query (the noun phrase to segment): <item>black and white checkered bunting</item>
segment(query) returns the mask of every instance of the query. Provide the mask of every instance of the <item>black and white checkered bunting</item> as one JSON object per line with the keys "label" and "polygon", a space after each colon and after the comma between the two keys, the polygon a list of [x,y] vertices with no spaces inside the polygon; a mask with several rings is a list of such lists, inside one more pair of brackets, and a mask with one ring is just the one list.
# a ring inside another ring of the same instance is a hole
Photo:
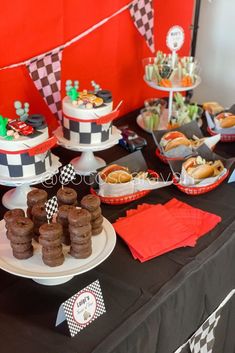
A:
{"label": "black and white checkered bunting", "polygon": [[73,141],[74,143],[83,144],[95,144],[104,142],[109,140],[111,136],[112,132],[112,122],[107,123],[99,125],[94,122],[79,122],[69,119],[64,116],[62,121],[63,129],[63,134],[65,139]]}
{"label": "black and white checkered bunting", "polygon": [[53,215],[58,211],[58,203],[57,198],[58,197],[54,196],[52,198],[48,200],[45,204],[46,214],[47,212],[47,218],[48,222],[52,219]]}
{"label": "black and white checkered bunting", "polygon": [[76,178],[76,173],[74,168],[72,164],[70,163],[60,169],[60,177],[59,179],[61,184],[64,185],[68,184],[68,183]]}
{"label": "black and white checkered bunting", "polygon": [[49,107],[52,113],[56,115],[60,121],[62,117],[61,96],[60,90],[61,88],[61,68],[62,50],[59,48],[57,48],[51,52],[46,54],[42,57],[40,57],[33,59],[26,65],[30,75],[36,87],[42,96]]}
{"label": "black and white checkered bunting", "polygon": [[145,39],[148,46],[153,53],[155,52],[154,39],[154,19],[153,0],[134,0],[130,6],[129,10],[134,23],[136,27],[140,33]]}
{"label": "black and white checkered bunting", "polygon": [[[64,311],[67,321],[71,337],[73,337],[79,332],[104,313],[106,312],[104,301],[100,285],[99,280],[97,280],[92,283],[76,294],[65,302],[63,304]],[[72,315],[74,302],[76,301],[78,295],[85,291],[89,291],[91,292],[95,295],[96,301],[96,310],[94,315],[90,321],[86,324],[82,325],[80,325],[74,320],[73,315]]]}

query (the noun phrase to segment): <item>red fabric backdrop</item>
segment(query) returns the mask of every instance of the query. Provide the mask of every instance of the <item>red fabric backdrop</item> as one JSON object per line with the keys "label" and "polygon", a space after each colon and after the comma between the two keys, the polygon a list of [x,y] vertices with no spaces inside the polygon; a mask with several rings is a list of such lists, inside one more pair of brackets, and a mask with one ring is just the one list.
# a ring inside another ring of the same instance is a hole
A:
{"label": "red fabric backdrop", "polygon": [[[133,23],[128,9],[64,50],[62,58],[62,98],[64,95],[65,79],[79,79],[81,89],[90,87],[90,81],[95,80],[104,89],[110,89],[113,93],[115,105],[123,98],[122,115],[143,105],[144,98],[162,96],[161,92],[149,88],[143,81],[142,59],[152,55],[146,44],[144,39],[138,32]],[[75,37],[130,2],[126,0],[103,1],[89,0],[82,2],[75,0],[52,0],[48,1],[24,0],[16,0],[12,2],[4,0],[1,4],[0,39],[0,67],[26,60],[56,47]],[[30,113],[43,113],[52,129],[56,126],[57,122],[35,87],[25,66],[0,71],[0,114],[6,117],[15,118],[15,112],[12,103],[17,100],[30,103]],[[181,55],[188,55],[190,51],[191,33],[189,27],[192,22],[194,0],[154,0],[155,18],[155,48],[168,52],[165,41],[167,32],[170,27],[177,24],[183,27],[185,31],[185,43],[180,52]]]}

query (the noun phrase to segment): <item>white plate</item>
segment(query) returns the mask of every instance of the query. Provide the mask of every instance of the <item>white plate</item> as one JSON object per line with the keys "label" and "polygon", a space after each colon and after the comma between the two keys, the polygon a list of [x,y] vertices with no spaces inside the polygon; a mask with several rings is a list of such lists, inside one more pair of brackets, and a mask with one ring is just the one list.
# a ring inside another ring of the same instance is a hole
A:
{"label": "white plate", "polygon": [[[165,130],[167,129],[168,119],[168,109],[164,109],[164,110],[161,116],[159,125],[157,130]],[[137,120],[136,121],[139,127],[143,129],[145,131],[149,133],[152,133],[152,131],[148,129],[144,126],[143,118],[141,114],[137,116]]]}
{"label": "white plate", "polygon": [[30,258],[26,260],[19,260],[13,257],[10,242],[6,237],[5,222],[3,219],[0,223],[0,268],[7,272],[21,277],[30,278],[41,284],[52,285],[60,284],[66,282],[72,278],[73,276],[81,274],[90,270],[97,266],[101,263],[110,255],[114,248],[116,243],[116,234],[114,229],[110,222],[104,217],[103,225],[103,229],[102,233],[96,236],[92,236],[92,253],[87,259],[76,259],[68,254],[69,246],[63,246],[63,252],[65,256],[65,260],[62,265],[55,267],[50,267],[45,265],[42,260],[41,253],[41,247],[37,242],[33,241],[34,251],[34,255]]}

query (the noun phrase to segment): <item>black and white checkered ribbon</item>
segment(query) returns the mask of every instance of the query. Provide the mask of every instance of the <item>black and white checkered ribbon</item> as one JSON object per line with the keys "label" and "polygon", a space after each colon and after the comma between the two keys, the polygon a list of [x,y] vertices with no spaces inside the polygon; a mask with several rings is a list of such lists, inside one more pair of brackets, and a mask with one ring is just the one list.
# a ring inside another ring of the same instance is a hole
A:
{"label": "black and white checkered ribbon", "polygon": [[129,8],[131,16],[136,27],[140,33],[145,39],[148,46],[153,53],[155,52],[154,39],[154,19],[153,0],[134,0],[130,6]]}
{"label": "black and white checkered ribbon", "polygon": [[66,185],[67,184],[71,181],[76,178],[76,173],[74,168],[72,164],[69,163],[60,169],[60,182],[62,185]]}
{"label": "black and white checkered ribbon", "polygon": [[61,95],[60,91],[61,87],[61,70],[62,48],[57,48],[51,52],[46,54],[43,57],[39,57],[30,61],[26,66],[33,81],[36,87],[49,107],[52,113],[56,115],[59,120],[63,119],[62,118],[61,101]]}
{"label": "black and white checkered ribbon", "polygon": [[58,210],[58,203],[57,198],[58,197],[54,196],[52,198],[48,200],[45,204],[46,214],[47,212],[47,218],[48,222],[50,221],[53,216]]}

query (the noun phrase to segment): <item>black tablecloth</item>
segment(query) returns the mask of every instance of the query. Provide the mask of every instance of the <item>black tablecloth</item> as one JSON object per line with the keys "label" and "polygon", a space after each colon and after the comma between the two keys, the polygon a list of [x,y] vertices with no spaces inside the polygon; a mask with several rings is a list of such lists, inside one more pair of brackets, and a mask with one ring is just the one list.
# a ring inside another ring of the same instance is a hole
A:
{"label": "black tablecloth", "polygon": [[[221,216],[223,221],[212,231],[200,239],[194,248],[181,248],[141,264],[133,259],[125,243],[118,237],[116,246],[112,254],[100,265],[87,273],[77,276],[67,283],[57,286],[42,286],[29,279],[17,277],[0,270],[0,352],[16,353],[20,349],[26,353],[42,352],[51,353],[128,353],[171,353],[189,338],[235,285],[235,185],[224,183],[215,190],[199,196],[188,196],[173,186],[154,191],[142,199],[125,205],[113,206],[103,205],[102,209],[105,217],[112,222],[119,217],[124,215],[126,210],[142,203],[164,203],[174,197],[191,205]],[[96,279],[100,281],[107,312],[73,338],[69,337],[66,322],[55,329],[56,317],[60,304]],[[222,317],[216,330],[216,342],[214,352],[234,353],[235,349],[234,329],[235,325],[235,301],[233,298],[223,310]],[[119,125],[127,124],[148,141],[148,145],[143,151],[149,168],[156,170],[167,176],[170,172],[169,168],[155,157],[155,148],[151,135],[143,132],[136,124],[137,111],[118,121]],[[109,163],[128,153],[118,145],[105,151],[96,153]],[[234,143],[219,143],[216,151],[224,156],[235,156]],[[63,164],[67,163],[78,154],[58,147],[53,152],[60,157]],[[79,199],[89,191],[89,187],[84,184],[77,187]],[[60,185],[58,184],[47,190],[51,196],[55,194]],[[9,188],[1,187],[1,196]],[[2,205],[0,211],[2,217],[5,210]]]}

